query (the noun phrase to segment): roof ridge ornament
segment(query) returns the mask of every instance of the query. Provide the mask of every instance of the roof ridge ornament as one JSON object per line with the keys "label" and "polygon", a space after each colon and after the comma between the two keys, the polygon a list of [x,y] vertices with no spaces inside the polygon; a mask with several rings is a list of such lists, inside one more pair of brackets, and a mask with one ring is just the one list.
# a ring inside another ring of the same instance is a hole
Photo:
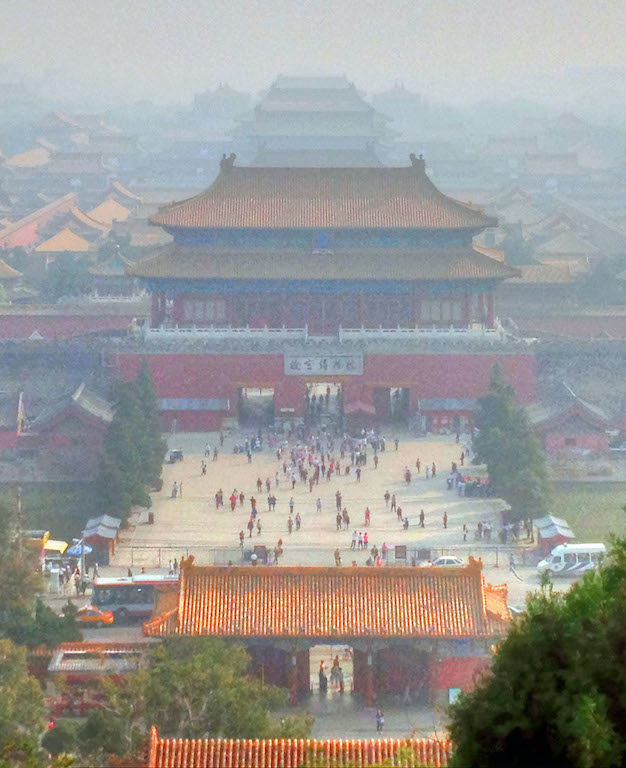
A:
{"label": "roof ridge ornament", "polygon": [[425,161],[423,155],[424,154],[420,154],[418,158],[414,153],[410,153],[409,157],[412,167],[416,169],[420,173],[425,173]]}
{"label": "roof ridge ornament", "polygon": [[234,167],[235,160],[236,158],[236,154],[231,152],[228,158],[224,152],[220,161],[220,171],[223,172],[228,171]]}

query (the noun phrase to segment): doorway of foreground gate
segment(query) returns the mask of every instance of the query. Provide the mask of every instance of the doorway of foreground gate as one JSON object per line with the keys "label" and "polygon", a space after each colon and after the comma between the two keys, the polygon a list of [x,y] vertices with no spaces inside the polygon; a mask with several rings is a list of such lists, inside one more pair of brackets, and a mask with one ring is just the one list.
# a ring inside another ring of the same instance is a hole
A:
{"label": "doorway of foreground gate", "polygon": [[239,391],[239,422],[240,426],[245,426],[264,427],[272,424],[274,420],[274,388],[264,388],[242,387]]}
{"label": "doorway of foreground gate", "polygon": [[341,428],[343,421],[343,391],[341,383],[335,382],[307,382],[305,396],[305,414],[306,422],[311,426],[319,426]]}
{"label": "doorway of foreground gate", "polygon": [[353,689],[354,673],[354,666],[353,661],[354,655],[353,648],[344,644],[320,644],[313,647],[309,650],[311,690],[315,695],[327,696],[328,698],[345,697],[347,701]]}

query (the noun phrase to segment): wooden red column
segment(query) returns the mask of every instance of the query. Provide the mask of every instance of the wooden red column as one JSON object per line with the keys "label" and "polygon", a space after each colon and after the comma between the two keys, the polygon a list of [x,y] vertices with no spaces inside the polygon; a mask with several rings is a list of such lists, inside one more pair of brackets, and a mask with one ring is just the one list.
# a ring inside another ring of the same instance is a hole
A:
{"label": "wooden red column", "polygon": [[462,322],[465,327],[469,327],[471,324],[471,295],[464,295],[462,301]]}
{"label": "wooden red column", "polygon": [[482,291],[478,296],[478,302],[479,314],[481,325],[486,325],[486,312],[485,295]]}
{"label": "wooden red column", "polygon": [[412,297],[412,311],[411,309],[412,317],[412,325],[419,325],[421,312],[420,311],[420,300],[415,289],[414,289]]}
{"label": "wooden red column", "polygon": [[159,300],[160,294],[154,291],[151,295],[151,327],[154,328],[158,327],[159,323]]}
{"label": "wooden red column", "polygon": [[494,328],[495,324],[495,316],[494,295],[493,291],[489,291],[487,295],[487,328]]}
{"label": "wooden red column", "polygon": [[373,655],[371,647],[367,649],[366,657],[365,690],[365,705],[368,707],[373,707],[375,703],[375,697],[373,677]]}
{"label": "wooden red column", "polygon": [[297,663],[297,653],[295,647],[291,652],[290,657],[289,680],[290,702],[292,706],[297,706],[298,702],[298,686]]}

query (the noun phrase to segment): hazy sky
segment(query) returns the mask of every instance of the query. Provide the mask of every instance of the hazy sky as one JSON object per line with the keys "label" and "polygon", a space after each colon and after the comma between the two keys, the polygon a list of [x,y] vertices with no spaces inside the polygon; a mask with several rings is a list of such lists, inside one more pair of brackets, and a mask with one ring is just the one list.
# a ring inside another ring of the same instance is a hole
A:
{"label": "hazy sky", "polygon": [[620,0],[410,0],[150,0],[0,0],[0,81],[3,71],[22,72],[36,80],[51,69],[91,92],[132,99],[148,97],[156,101],[189,100],[193,93],[226,81],[238,88],[255,91],[266,86],[277,73],[344,73],[367,91],[385,88],[397,80],[430,96],[458,102],[524,92],[527,82],[558,74],[569,67],[623,67],[626,60],[626,2]]}

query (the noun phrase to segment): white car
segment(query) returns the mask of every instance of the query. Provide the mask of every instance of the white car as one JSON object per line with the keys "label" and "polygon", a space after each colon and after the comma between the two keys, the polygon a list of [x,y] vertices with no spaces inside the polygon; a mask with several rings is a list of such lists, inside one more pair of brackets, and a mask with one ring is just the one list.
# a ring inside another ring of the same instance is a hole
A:
{"label": "white car", "polygon": [[465,564],[463,560],[455,556],[440,556],[431,562],[430,565],[435,566],[462,566]]}

